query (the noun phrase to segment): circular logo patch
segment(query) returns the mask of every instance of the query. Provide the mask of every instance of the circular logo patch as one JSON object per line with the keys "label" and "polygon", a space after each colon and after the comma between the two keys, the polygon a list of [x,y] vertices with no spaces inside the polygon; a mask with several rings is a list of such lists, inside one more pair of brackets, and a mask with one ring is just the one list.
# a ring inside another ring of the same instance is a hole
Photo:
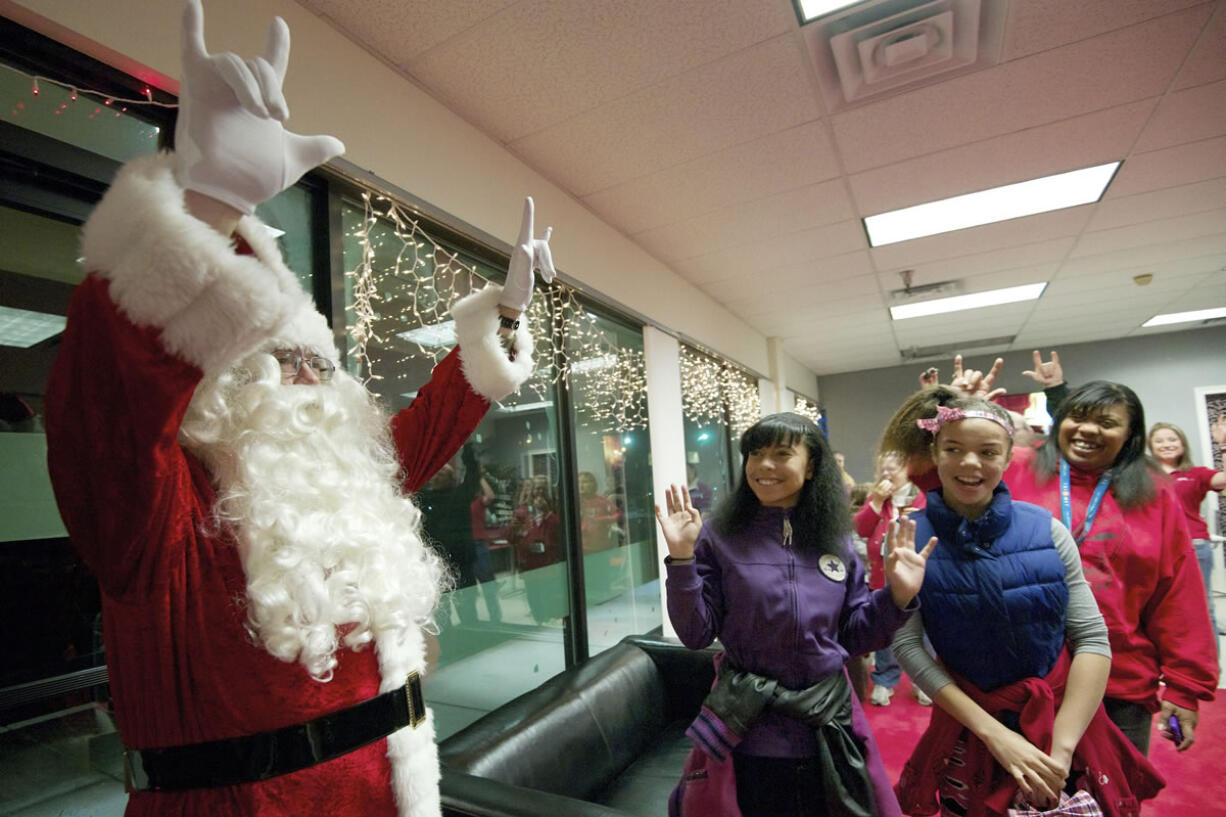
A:
{"label": "circular logo patch", "polygon": [[837,556],[828,554],[822,556],[819,561],[819,566],[822,572],[829,578],[835,581],[843,581],[846,577],[847,573],[845,563]]}

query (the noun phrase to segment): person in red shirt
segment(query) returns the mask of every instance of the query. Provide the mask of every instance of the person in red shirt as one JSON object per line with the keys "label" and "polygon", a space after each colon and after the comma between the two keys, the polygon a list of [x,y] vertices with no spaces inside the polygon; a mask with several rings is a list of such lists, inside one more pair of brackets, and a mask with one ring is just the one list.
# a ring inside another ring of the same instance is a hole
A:
{"label": "person in red shirt", "polygon": [[426,640],[443,583],[441,558],[423,540],[420,511],[410,496],[456,451],[489,409],[532,373],[531,339],[513,319],[528,306],[537,242],[521,233],[505,287],[485,287],[452,306],[459,346],[441,361],[409,407],[392,415],[341,365],[332,330],[290,270],[254,209],[344,149],[336,138],[291,134],[281,84],[288,63],[289,29],[276,19],[265,58],[206,53],[200,0],[189,0],[184,15],[182,89],[174,152],[140,157],[124,165],[83,228],[82,254],[89,273],[74,293],[45,398],[48,465],[57,503],[74,546],[99,581],[110,688],[125,756],[128,817],[242,815],[269,817],[320,813],[345,817],[439,817],[439,770],[432,717],[422,698],[420,676],[427,671]]}
{"label": "person in red shirt", "polygon": [[[903,457],[894,453],[883,453],[877,458],[876,481],[864,504],[853,517],[856,533],[866,541],[866,557],[869,570],[868,585],[872,591],[886,586],[884,558],[886,536],[892,523],[925,506],[925,496],[906,477]],[[886,646],[876,651],[873,656],[871,704],[878,706],[888,706],[894,690],[901,678],[902,672],[890,647]],[[922,705],[931,705],[931,699],[917,687],[913,687],[913,693]]]}
{"label": "person in red shirt", "polygon": [[[1122,384],[1094,381],[1070,392],[1054,411],[1052,433],[1038,449],[1017,449],[1004,479],[1015,499],[1034,503],[1057,514],[1076,537],[1086,576],[1108,626],[1113,658],[1104,704],[1111,718],[1141,751],[1147,754],[1154,712],[1160,712],[1159,733],[1170,738],[1169,717],[1176,717],[1184,737],[1176,746],[1181,752],[1193,746],[1199,701],[1214,700],[1218,678],[1218,661],[1201,579],[1181,508],[1172,491],[1153,473],[1145,456],[1145,423],[1142,405],[1133,391]],[[909,477],[925,492],[939,485],[925,435],[914,423],[969,392],[989,392],[1000,361],[988,374],[963,372],[959,359],[955,364],[956,388],[940,385],[926,387],[906,400],[886,426],[881,449],[905,452]]]}
{"label": "person in red shirt", "polygon": [[[1226,472],[1193,464],[1189,454],[1187,439],[1183,431],[1176,425],[1160,422],[1151,427],[1148,437],[1149,450],[1171,480],[1171,484],[1182,506],[1204,581],[1210,616],[1216,633],[1218,629],[1215,615],[1211,577],[1213,566],[1213,552],[1208,527],[1200,512],[1201,503],[1210,491],[1223,491],[1226,487]],[[1226,415],[1216,419],[1211,426],[1211,432],[1217,445],[1226,450]]]}

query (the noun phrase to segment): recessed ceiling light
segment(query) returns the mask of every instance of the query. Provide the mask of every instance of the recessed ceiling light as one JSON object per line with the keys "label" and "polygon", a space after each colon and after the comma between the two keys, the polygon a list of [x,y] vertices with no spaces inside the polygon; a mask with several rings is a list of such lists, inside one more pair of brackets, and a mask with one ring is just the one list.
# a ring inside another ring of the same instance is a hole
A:
{"label": "recessed ceiling light", "polygon": [[999,289],[890,307],[891,318],[899,320],[1018,302],[1036,299],[1041,295],[1047,283],[1038,283]]}
{"label": "recessed ceiling light", "polygon": [[1226,307],[1157,315],[1142,324],[1143,328],[1179,323],[1201,321],[1226,317]]}
{"label": "recessed ceiling light", "polygon": [[817,18],[837,10],[854,5],[862,0],[794,0],[801,23],[807,23]]}
{"label": "recessed ceiling light", "polygon": [[867,217],[863,220],[871,246],[876,247],[913,239],[1095,202],[1101,197],[1122,162],[1110,163],[989,189],[926,203]]}
{"label": "recessed ceiling light", "polygon": [[54,336],[64,331],[66,324],[66,316],[0,306],[0,345],[22,348],[28,348],[46,339]]}

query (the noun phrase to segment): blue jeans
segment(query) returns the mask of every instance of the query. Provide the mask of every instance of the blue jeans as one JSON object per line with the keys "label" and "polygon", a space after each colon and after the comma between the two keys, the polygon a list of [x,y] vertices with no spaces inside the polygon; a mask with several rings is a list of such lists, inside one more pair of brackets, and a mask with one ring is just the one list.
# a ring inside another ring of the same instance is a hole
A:
{"label": "blue jeans", "polygon": [[1217,643],[1217,628],[1213,592],[1211,585],[1211,577],[1213,565],[1213,544],[1210,540],[1198,539],[1193,540],[1197,558],[1202,575],[1205,587],[1211,623],[1213,628],[1215,643]]}
{"label": "blue jeans", "polygon": [[875,652],[874,657],[875,667],[871,675],[874,686],[878,686],[892,689],[899,684],[902,673],[901,669],[895,658],[891,648],[885,647]]}

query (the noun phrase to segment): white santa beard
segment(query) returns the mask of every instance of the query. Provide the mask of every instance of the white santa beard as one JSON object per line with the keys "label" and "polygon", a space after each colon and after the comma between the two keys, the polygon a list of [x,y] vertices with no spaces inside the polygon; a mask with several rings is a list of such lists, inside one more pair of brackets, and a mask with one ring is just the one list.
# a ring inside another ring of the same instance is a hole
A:
{"label": "white santa beard", "polygon": [[255,355],[241,368],[197,389],[180,437],[207,465],[217,484],[216,521],[234,531],[247,581],[248,626],[259,643],[277,659],[300,662],[317,680],[328,680],[337,662],[334,654],[340,645],[359,648],[377,638],[385,680],[390,658],[401,681],[407,672],[422,669],[424,650],[403,648],[422,639],[419,630],[430,625],[445,571],[438,556],[422,542],[420,512],[401,492],[385,418],[362,386],[342,371],[327,385],[282,387],[278,370],[268,355]]}

